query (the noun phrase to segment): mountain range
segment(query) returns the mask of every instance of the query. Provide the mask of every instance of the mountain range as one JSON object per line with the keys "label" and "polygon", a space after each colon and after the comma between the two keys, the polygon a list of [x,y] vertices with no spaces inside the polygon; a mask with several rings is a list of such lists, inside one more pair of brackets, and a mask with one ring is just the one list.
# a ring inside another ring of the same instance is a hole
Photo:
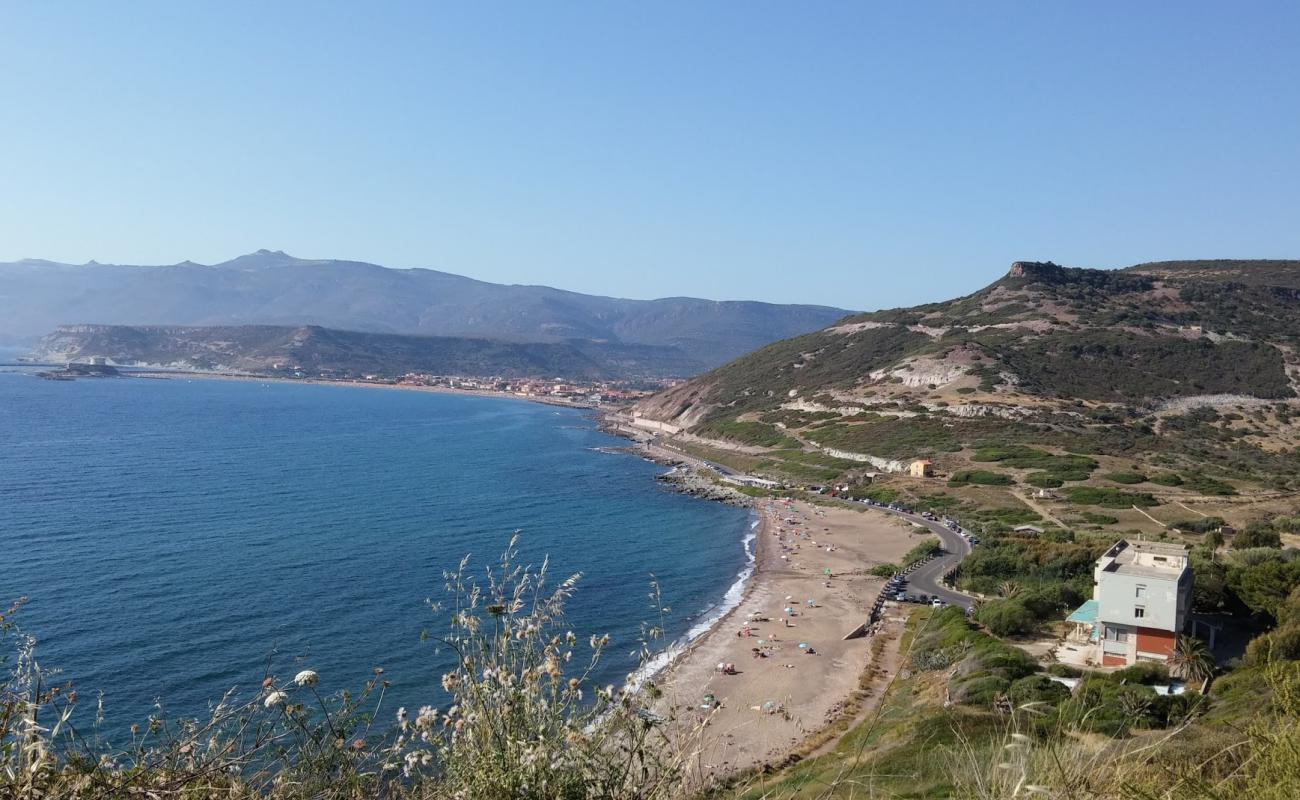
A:
{"label": "mountain range", "polygon": [[0,265],[0,342],[28,343],[62,325],[217,326],[267,325],[285,327],[314,326],[363,332],[486,339],[518,343],[590,343],[660,348],[677,374],[694,374],[776,340],[821,328],[850,312],[839,308],[674,297],[654,300],[632,300],[588,295],[541,286],[501,285],[428,269],[394,269],[357,261],[299,259],[279,251],[260,250],[213,266],[187,262],[166,266],[72,265],[32,259]]}

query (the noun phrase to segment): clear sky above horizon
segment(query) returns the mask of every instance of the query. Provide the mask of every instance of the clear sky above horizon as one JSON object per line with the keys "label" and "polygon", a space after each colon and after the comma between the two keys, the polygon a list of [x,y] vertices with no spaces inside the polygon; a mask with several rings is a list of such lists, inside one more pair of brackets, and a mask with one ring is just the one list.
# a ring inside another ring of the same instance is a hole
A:
{"label": "clear sky above horizon", "polygon": [[495,282],[545,284],[584,292],[633,297],[684,295],[875,308],[946,299],[988,284],[1018,258],[1108,268],[1161,259],[1300,257],[1300,4],[1292,2],[1012,3],[356,3],[21,3],[0,0],[0,262],[22,258],[129,263],[218,262],[263,247],[303,257],[365,260],[396,267],[430,267]]}

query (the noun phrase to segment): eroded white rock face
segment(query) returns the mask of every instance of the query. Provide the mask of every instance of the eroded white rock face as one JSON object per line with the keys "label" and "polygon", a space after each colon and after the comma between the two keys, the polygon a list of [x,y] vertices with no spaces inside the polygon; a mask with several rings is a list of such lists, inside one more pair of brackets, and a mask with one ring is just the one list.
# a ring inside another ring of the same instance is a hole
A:
{"label": "eroded white rock face", "polygon": [[950,405],[942,410],[953,416],[965,418],[992,416],[1007,419],[1021,419],[1034,413],[1029,409],[1017,406],[1009,406],[986,404],[965,404],[963,405]]}
{"label": "eroded white rock face", "polygon": [[924,334],[935,339],[941,338],[951,329],[947,327],[935,327],[916,324],[912,325],[901,326],[897,323],[870,321],[851,323],[826,328],[824,332],[839,334],[851,334],[866,330],[905,327],[910,331]]}
{"label": "eroded white rock face", "polygon": [[968,374],[968,367],[933,357],[919,357],[892,368],[874,371],[869,376],[874,380],[879,380],[896,377],[901,379],[903,385],[910,388],[946,385]]}
{"label": "eroded white rock face", "polygon": [[1269,405],[1276,404],[1277,400],[1263,399],[1247,395],[1225,394],[1212,394],[1177,398],[1163,402],[1157,408],[1157,413],[1176,412],[1187,412],[1199,407],[1245,407]]}
{"label": "eroded white rock face", "polygon": [[847,405],[837,406],[831,406],[807,400],[797,400],[790,402],[783,403],[780,407],[785,410],[789,410],[810,413],[836,413],[842,416],[850,416],[866,412],[864,407]]}
{"label": "eroded white rock face", "polygon": [[868,463],[880,470],[886,472],[903,472],[908,468],[902,461],[885,459],[878,457],[849,451],[845,451],[833,448],[819,447],[821,451],[833,457],[857,462]]}

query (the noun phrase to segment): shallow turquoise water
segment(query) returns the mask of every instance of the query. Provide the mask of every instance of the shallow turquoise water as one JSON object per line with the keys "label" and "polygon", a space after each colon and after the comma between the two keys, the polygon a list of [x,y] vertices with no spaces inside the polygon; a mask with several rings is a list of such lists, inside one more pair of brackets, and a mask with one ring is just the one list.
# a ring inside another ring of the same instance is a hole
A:
{"label": "shallow turquoise water", "polygon": [[121,379],[56,382],[0,371],[0,602],[27,594],[21,625],[39,638],[39,660],[75,682],[83,698],[102,691],[110,731],[143,719],[160,698],[170,714],[196,714],[230,686],[256,687],[266,669],[285,677],[304,666],[318,670],[325,689],[358,688],[378,665],[393,682],[391,706],[432,702],[445,657],[420,640],[421,630],[440,631],[442,620],[425,602],[442,596],[442,574],[469,552],[480,567],[495,559],[514,530],[522,530],[521,551],[531,561],[550,555],[555,579],[583,571],[569,626],[582,634],[609,632],[615,642],[600,680],[615,680],[630,670],[640,622],[657,621],[647,596],[652,572],[662,584],[671,637],[679,637],[712,611],[746,564],[747,512],[667,492],[652,479],[662,468],[637,458],[593,449],[624,444],[597,431],[585,413],[511,400],[339,387],[206,381]]}

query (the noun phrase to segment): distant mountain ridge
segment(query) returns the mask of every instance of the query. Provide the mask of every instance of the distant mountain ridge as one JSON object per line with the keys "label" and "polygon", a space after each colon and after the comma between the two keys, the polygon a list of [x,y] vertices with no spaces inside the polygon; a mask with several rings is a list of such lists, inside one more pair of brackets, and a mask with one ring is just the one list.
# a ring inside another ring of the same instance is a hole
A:
{"label": "distant mountain ridge", "polygon": [[676,363],[694,362],[693,372],[710,368],[770,342],[820,328],[851,312],[832,307],[676,298],[633,300],[588,295],[541,286],[501,285],[428,269],[393,269],[365,262],[299,259],[279,251],[261,250],[210,267],[187,261],[169,266],[71,265],[33,259],[0,264],[0,341],[31,341],[63,324],[166,326],[310,325],[355,331],[477,338],[514,342],[564,343],[578,340],[672,348]]}
{"label": "distant mountain ridge", "polygon": [[262,373],[301,371],[310,377],[323,373],[355,377],[371,374],[397,376],[408,372],[485,377],[554,377],[585,380],[658,378],[685,374],[697,366],[672,348],[579,340],[572,342],[507,342],[461,337],[436,337],[334,330],[315,326],[243,326],[189,327],[71,325],[58,328],[38,342],[34,352],[43,361],[87,361],[98,356],[109,359],[116,364]]}

